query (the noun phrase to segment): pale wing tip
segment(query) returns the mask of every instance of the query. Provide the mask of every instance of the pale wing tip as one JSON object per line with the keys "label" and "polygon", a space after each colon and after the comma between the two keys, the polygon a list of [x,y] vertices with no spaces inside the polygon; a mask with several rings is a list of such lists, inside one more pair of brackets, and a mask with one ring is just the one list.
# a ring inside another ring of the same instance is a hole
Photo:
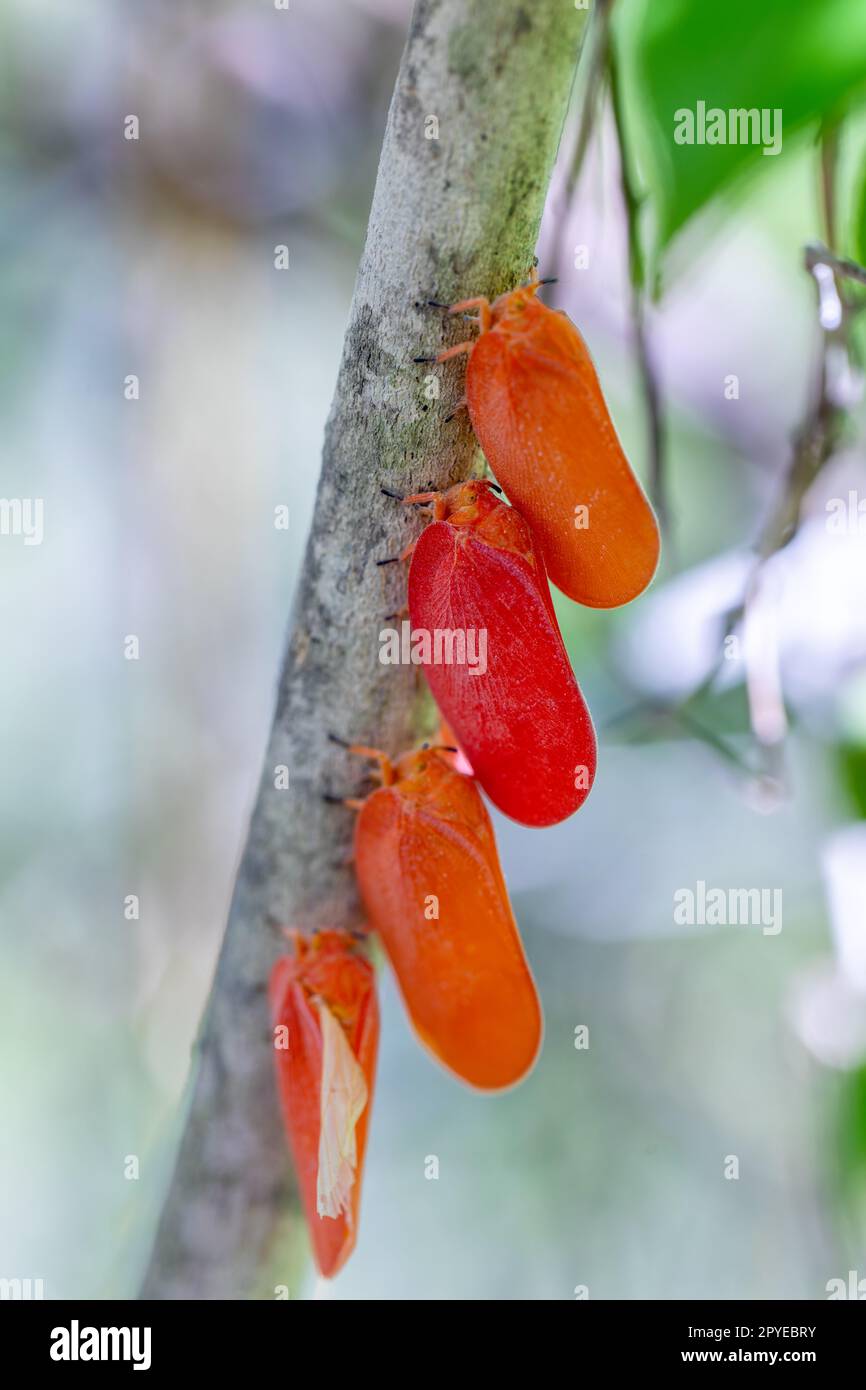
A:
{"label": "pale wing tip", "polygon": [[341,1215],[351,1216],[351,1200],[357,1172],[356,1126],[367,1104],[368,1090],[363,1071],[350,1046],[342,1027],[325,1004],[319,1001],[319,1011],[323,1048],[320,1106],[320,1132],[317,1183],[317,1211],[320,1217],[337,1218]]}

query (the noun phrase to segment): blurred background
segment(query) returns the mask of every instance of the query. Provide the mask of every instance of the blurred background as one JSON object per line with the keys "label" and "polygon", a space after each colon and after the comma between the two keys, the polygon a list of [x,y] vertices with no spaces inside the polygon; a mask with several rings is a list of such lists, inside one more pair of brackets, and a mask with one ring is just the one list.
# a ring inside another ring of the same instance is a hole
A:
{"label": "blurred background", "polygon": [[[664,565],[649,594],[613,614],[559,604],[564,633],[600,733],[599,779],[579,817],[543,834],[497,820],[501,857],[547,1016],[546,1048],[532,1076],[513,1094],[481,1100],[441,1073],[412,1040],[391,980],[383,972],[383,1042],[358,1249],[329,1296],[378,1299],[825,1298],[830,1279],[866,1278],[866,524],[859,284],[803,257],[808,242],[866,261],[866,12],[859,0],[619,1],[595,13],[539,243],[541,273],[560,276],[547,301],[567,310],[588,337],[622,441],[670,518]],[[42,544],[3,534],[3,773],[0,1137],[0,1277],[44,1279],[45,1297],[134,1297],[167,1178],[190,1050],[210,981],[261,761],[388,104],[411,7],[402,0],[176,0],[5,0],[0,9],[0,385],[3,497],[44,500]],[[674,144],[674,110],[706,106],[781,109],[783,148]],[[782,890],[783,927],[677,925],[673,895],[697,886]],[[653,461],[648,405],[655,397],[663,446]],[[275,268],[275,245],[290,246],[290,269]],[[289,507],[289,530],[273,527],[278,505]],[[312,1275],[291,1297],[316,1293]]]}

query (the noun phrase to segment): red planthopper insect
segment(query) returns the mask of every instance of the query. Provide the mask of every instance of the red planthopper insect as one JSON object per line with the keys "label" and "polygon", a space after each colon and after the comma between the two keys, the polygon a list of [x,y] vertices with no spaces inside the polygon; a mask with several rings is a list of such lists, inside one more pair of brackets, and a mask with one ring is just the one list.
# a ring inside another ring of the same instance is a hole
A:
{"label": "red planthopper insect", "polygon": [[[485,792],[502,812],[528,827],[553,825],[574,813],[588,795],[596,769],[596,742],[591,718],[571,668],[553,608],[544,563],[523,516],[496,497],[487,479],[459,484],[443,494],[416,494],[405,502],[430,501],[434,519],[413,546],[408,585],[409,610],[414,644],[421,634],[429,636],[421,658],[435,700]],[[475,660],[458,660],[469,651]]]}
{"label": "red planthopper insect", "polygon": [[450,307],[452,313],[478,308],[480,336],[441,352],[438,362],[467,352],[466,399],[472,426],[495,476],[537,534],[551,580],[565,595],[585,605],[603,608],[619,606],[638,596],[650,582],[657,567],[660,542],[654,513],[621,448],[585,341],[566,315],[544,305],[535,295],[542,281],[536,280],[498,298],[491,304],[484,298],[467,299]]}
{"label": "red planthopper insect", "polygon": [[346,931],[324,930],[309,937],[290,931],[295,953],[277,960],[271,973],[269,993],[273,1021],[276,1072],[286,1132],[295,1164],[316,1264],[322,1276],[333,1277],[346,1261],[356,1242],[362,1174],[379,1036],[379,1020],[373,968],[360,953],[355,939]]}
{"label": "red planthopper insect", "polygon": [[359,811],[355,831],[355,862],[358,881],[370,922],[380,935],[416,1033],[438,1060],[465,1082],[482,1090],[498,1090],[518,1082],[532,1066],[541,1042],[542,1016],[536,990],[525,958],[500,867],[491,822],[475,783],[452,768],[452,751],[424,747],[393,762],[376,750],[352,745],[351,751],[377,760],[382,785],[361,802],[348,802]]}

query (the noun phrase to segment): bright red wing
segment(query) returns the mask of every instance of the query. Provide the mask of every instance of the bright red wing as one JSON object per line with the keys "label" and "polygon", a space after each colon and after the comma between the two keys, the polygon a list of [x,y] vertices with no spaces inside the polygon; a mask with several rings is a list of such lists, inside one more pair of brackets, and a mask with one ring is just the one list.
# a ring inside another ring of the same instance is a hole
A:
{"label": "bright red wing", "polygon": [[541,1009],[516,928],[498,862],[490,820],[473,782],[448,768],[443,760],[435,766],[431,795],[418,795],[404,783],[372,793],[359,813],[354,843],[358,880],[372,924],[380,934],[416,1033],[435,1056],[460,1078],[479,1089],[499,1089],[515,1083],[531,1068],[541,1042]]}
{"label": "bright red wing", "polygon": [[[566,317],[533,300],[516,326],[508,317],[478,338],[470,355],[466,377],[466,393],[473,428],[490,465],[515,507],[525,515],[540,541],[551,580],[569,597],[588,606],[607,608],[629,602],[647,587],[659,562],[659,534],[654,514],[625,456],[612,423],[590,355],[579,332]],[[588,508],[588,526],[574,524],[586,520],[578,508]]]}
{"label": "bright red wing", "polygon": [[472,675],[468,664],[425,665],[425,674],[443,717],[447,720],[482,787],[499,809],[523,825],[547,826],[565,819],[581,805],[591,787],[596,765],[596,743],[591,718],[572,671],[550,603],[546,577],[538,556],[534,568],[521,556],[487,544],[470,531],[460,532],[446,522],[432,523],[416,543],[409,575],[409,609],[413,630],[486,630],[486,672]]}

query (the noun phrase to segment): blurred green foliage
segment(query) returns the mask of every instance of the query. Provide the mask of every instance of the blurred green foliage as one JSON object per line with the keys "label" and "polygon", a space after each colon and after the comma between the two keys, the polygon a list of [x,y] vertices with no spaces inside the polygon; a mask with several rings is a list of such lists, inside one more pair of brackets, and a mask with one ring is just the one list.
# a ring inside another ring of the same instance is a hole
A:
{"label": "blurred green foliage", "polygon": [[860,743],[844,742],[838,746],[838,756],[840,768],[840,780],[858,817],[866,819],[866,746]]}
{"label": "blurred green foliage", "polygon": [[[646,145],[660,248],[664,249],[689,220],[749,168],[762,164],[769,168],[785,157],[791,138],[815,129],[819,122],[843,114],[848,104],[866,92],[866,7],[861,0],[730,0],[722,5],[676,0],[640,0],[616,8],[616,32],[636,75],[640,125]],[[699,101],[720,109],[780,108],[784,143],[779,157],[764,156],[761,144],[675,144],[675,112],[682,108],[695,109]]]}
{"label": "blurred green foliage", "polygon": [[842,1220],[842,1227],[851,1242],[852,1258],[860,1259],[858,1246],[866,1236],[866,1061],[843,1077],[839,1105],[839,1170],[838,1197]]}
{"label": "blurred green foliage", "polygon": [[856,202],[852,240],[853,246],[853,253],[861,264],[866,264],[866,163],[864,163],[859,180],[859,191]]}

